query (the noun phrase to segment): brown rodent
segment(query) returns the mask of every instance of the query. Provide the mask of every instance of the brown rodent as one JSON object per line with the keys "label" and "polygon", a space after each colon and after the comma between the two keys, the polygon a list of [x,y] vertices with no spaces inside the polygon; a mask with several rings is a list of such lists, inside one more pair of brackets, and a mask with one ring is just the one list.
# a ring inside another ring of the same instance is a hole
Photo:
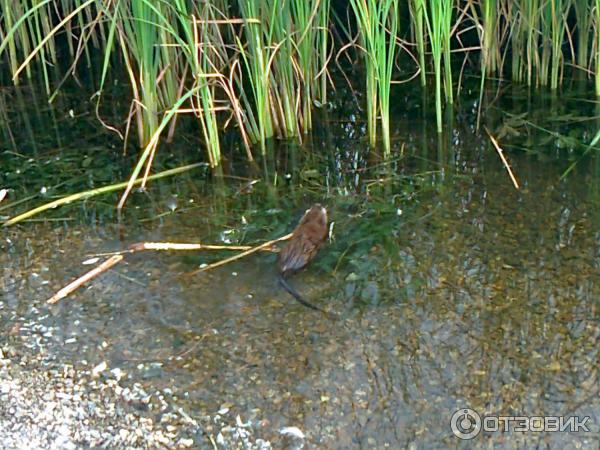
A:
{"label": "brown rodent", "polygon": [[307,266],[310,262],[316,256],[317,252],[326,239],[328,231],[327,216],[327,212],[325,208],[319,204],[315,204],[309,209],[305,213],[297,226],[294,230],[291,238],[279,254],[278,261],[279,282],[297,301],[310,308],[324,312],[323,310],[315,306],[303,299],[301,295],[287,282],[286,278]]}

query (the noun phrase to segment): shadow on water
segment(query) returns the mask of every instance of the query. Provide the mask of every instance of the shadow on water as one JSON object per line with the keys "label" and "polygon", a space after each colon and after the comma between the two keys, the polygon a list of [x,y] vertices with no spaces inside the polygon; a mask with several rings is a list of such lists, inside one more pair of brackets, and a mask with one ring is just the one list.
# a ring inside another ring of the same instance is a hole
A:
{"label": "shadow on water", "polygon": [[[252,433],[281,447],[278,429],[293,425],[306,432],[308,448],[446,448],[466,445],[452,434],[450,418],[458,408],[471,408],[483,415],[522,416],[591,416],[591,433],[484,433],[471,442],[479,446],[589,448],[597,447],[600,422],[599,381],[600,165],[597,158],[584,159],[569,178],[558,181],[570,161],[547,152],[510,152],[508,156],[523,188],[516,191],[485,136],[474,133],[474,111],[458,114],[453,130],[439,139],[425,119],[397,114],[392,161],[385,164],[366,150],[363,122],[336,111],[322,115],[322,123],[302,146],[282,142],[254,168],[226,163],[221,179],[202,171],[155,183],[145,192],[136,192],[127,207],[127,243],[120,242],[112,215],[117,196],[98,199],[57,212],[59,220],[2,230],[0,320],[7,331],[2,339],[20,352],[40,352],[45,364],[88,369],[106,360],[108,369],[120,368],[129,384],[140,383],[147,392],[160,392],[191,417],[219,414],[252,422]],[[317,200],[329,206],[334,236],[310,269],[292,280],[308,300],[341,316],[334,321],[293,301],[275,282],[274,254],[261,254],[194,277],[184,275],[201,265],[223,258],[225,254],[142,253],[132,257],[52,309],[43,302],[70,279],[84,272],[87,255],[117,250],[135,241],[251,243],[287,234],[306,207]],[[68,177],[86,188],[124,178],[128,167],[100,146],[82,146],[83,138],[63,139],[80,152],[42,150],[39,139],[33,159],[22,158],[26,178],[3,168],[3,181],[21,194],[38,191],[41,183],[73,191]],[[210,421],[193,441],[204,449],[220,429]],[[541,147],[542,135],[512,135],[512,146]],[[156,164],[166,167],[183,159],[174,143]],[[517,114],[524,103],[515,98],[500,107]]]}

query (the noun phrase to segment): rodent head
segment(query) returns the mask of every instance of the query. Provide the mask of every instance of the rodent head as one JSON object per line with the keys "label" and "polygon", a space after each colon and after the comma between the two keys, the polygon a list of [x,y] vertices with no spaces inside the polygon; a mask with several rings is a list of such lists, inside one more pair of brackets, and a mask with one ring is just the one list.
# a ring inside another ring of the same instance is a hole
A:
{"label": "rodent head", "polygon": [[328,217],[327,216],[327,209],[320,204],[314,204],[311,208],[307,209],[301,221],[301,225],[310,222],[315,222],[325,227],[327,226]]}

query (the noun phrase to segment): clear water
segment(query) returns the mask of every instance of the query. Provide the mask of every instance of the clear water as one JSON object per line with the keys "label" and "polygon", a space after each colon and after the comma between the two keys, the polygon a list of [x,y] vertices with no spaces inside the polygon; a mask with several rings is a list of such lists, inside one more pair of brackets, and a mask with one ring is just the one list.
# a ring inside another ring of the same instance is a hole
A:
{"label": "clear water", "polygon": [[[398,91],[396,99],[407,108],[395,113],[394,150],[389,164],[368,151],[359,112],[343,95],[330,112],[322,112],[314,134],[302,145],[273,142],[273,153],[253,165],[226,163],[223,177],[212,176],[205,168],[153,183],[146,192],[135,192],[126,207],[124,224],[118,228],[115,216],[116,194],[99,197],[38,216],[35,221],[1,229],[0,317],[1,341],[47,355],[47,364],[90,368],[104,361],[127,374],[127,383],[141,383],[148,392],[170,389],[172,401],[193,417],[212,414],[224,408],[253,422],[254,434],[277,445],[281,427],[296,426],[306,434],[308,448],[596,448],[600,445],[599,355],[600,323],[600,160],[575,149],[570,139],[589,139],[595,133],[594,122],[577,122],[577,117],[593,115],[576,95],[559,99],[513,90],[486,111],[484,122],[500,139],[522,188],[515,189],[485,133],[475,131],[477,104],[466,95],[447,131],[439,139],[419,99]],[[2,150],[2,185],[14,189],[0,207],[0,215],[8,216],[59,195],[124,180],[136,155],[121,158],[118,140],[99,128],[86,103],[76,103],[79,120],[68,115],[71,98],[65,97],[56,108],[29,113],[17,108],[11,124],[16,147],[5,140]],[[55,291],[90,268],[81,264],[91,255],[123,249],[132,242],[153,241],[252,244],[280,236],[292,229],[303,210],[316,200],[328,206],[334,224],[332,238],[311,267],[292,282],[312,302],[339,315],[338,321],[301,306],[276,285],[273,254],[257,254],[206,273],[188,275],[200,265],[224,258],[231,252],[146,252],[128,256],[125,261],[51,308],[45,302]],[[483,416],[589,416],[590,433],[484,432],[472,441],[461,441],[452,434],[450,419],[459,408],[471,408]],[[156,171],[203,158],[195,134],[184,135],[161,151]],[[242,159],[238,142],[232,141],[229,161]],[[210,445],[208,428],[195,442],[201,449]],[[21,205],[4,206],[29,194],[36,197]],[[559,177],[577,159],[578,163],[566,179]],[[532,124],[562,133],[552,136]]]}

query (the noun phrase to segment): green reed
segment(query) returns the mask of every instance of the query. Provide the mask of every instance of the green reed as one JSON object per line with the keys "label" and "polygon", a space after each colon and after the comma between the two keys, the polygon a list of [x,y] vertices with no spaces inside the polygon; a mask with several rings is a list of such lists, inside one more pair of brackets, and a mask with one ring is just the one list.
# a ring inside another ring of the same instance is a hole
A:
{"label": "green reed", "polygon": [[301,103],[300,114],[297,120],[300,126],[301,131],[305,133],[312,128],[312,118],[311,111],[313,102],[319,90],[322,102],[326,102],[327,74],[324,70],[320,75],[321,68],[325,68],[328,49],[327,44],[328,37],[327,30],[327,24],[329,1],[315,0],[311,1],[301,0],[290,0],[291,20],[294,26],[294,32],[288,35],[296,55],[298,76],[297,80],[300,85]]}
{"label": "green reed", "polygon": [[425,60],[426,50],[425,45],[426,29],[424,21],[424,13],[426,6],[426,0],[411,0],[409,3],[413,39],[416,45],[418,57],[418,63],[420,72],[421,87],[426,87],[426,67]]}
{"label": "green reed", "polygon": [[302,85],[301,90],[301,104],[298,112],[300,116],[296,121],[302,131],[306,132],[311,128],[312,122],[312,118],[311,114],[313,93],[314,66],[313,62],[315,58],[313,57],[315,49],[317,32],[316,28],[312,26],[313,20],[317,15],[313,15],[312,2],[301,0],[290,0],[290,18],[296,27],[294,34],[286,36],[291,44],[291,54],[296,54],[298,64],[297,71],[298,76],[297,81]]}
{"label": "green reed", "polygon": [[534,70],[539,69],[540,63],[540,56],[538,46],[538,42],[540,33],[539,24],[539,0],[520,0],[512,2],[512,7],[510,19],[513,25],[511,42],[512,60],[512,76],[514,81],[521,82],[525,82],[530,86],[534,80]]}
{"label": "green reed", "polygon": [[[192,84],[191,89],[196,91],[192,101],[192,110],[198,120],[211,167],[219,166],[221,159],[221,151],[219,137],[219,127],[216,113],[217,93],[219,83],[227,58],[227,52],[222,40],[221,32],[218,22],[222,14],[213,4],[207,3],[197,4],[195,9],[189,9],[190,5],[184,0],[173,0],[174,9],[173,14],[179,26],[177,31],[174,26],[171,30],[173,38],[182,50],[183,60],[190,69],[192,76]],[[186,70],[179,70],[180,77],[184,74]],[[186,81],[182,79],[178,82],[182,84]]]}
{"label": "green reed", "polygon": [[595,27],[594,31],[595,49],[595,53],[594,57],[595,61],[595,86],[596,96],[600,97],[600,0],[595,0]]}
{"label": "green reed", "polygon": [[0,17],[3,22],[3,40],[0,44],[0,56],[8,46],[8,58],[15,85],[19,82],[18,74],[24,69],[28,78],[32,77],[29,64],[19,64],[19,58],[23,57],[26,61],[31,54],[39,58],[44,84],[48,93],[50,92],[49,77],[47,68],[49,64],[56,64],[56,53],[54,40],[55,32],[52,31],[50,18],[52,5],[51,0],[45,0],[29,8],[24,3],[4,0],[2,4],[2,13]]}
{"label": "green reed", "polygon": [[541,36],[540,40],[542,47],[541,58],[539,64],[538,78],[537,82],[543,86],[548,85],[548,80],[550,80],[551,89],[557,89],[558,85],[560,71],[563,65],[563,59],[562,46],[564,41],[565,27],[565,15],[569,6],[569,1],[559,0],[551,0],[541,4],[540,18]]}
{"label": "green reed", "polygon": [[564,40],[565,30],[567,25],[566,22],[567,13],[571,2],[563,0],[554,0],[549,2],[551,25],[551,49],[552,47],[551,55],[552,59],[550,77],[550,85],[551,89],[556,90],[559,84],[559,77],[563,64],[563,58],[562,47]]}
{"label": "green reed", "polygon": [[286,0],[263,0],[267,7],[277,11],[277,14],[266,16],[271,22],[268,26],[272,31],[273,42],[276,47],[273,56],[273,60],[271,85],[272,97],[274,101],[273,118],[276,123],[279,135],[285,137],[299,136],[299,125],[297,119],[296,103],[297,97],[297,89],[299,82],[297,78],[298,74],[294,66],[294,48],[293,33],[295,32],[293,20],[291,16],[291,2]]}
{"label": "green reed", "polygon": [[511,72],[511,77],[514,82],[523,82],[523,72],[522,70],[524,33],[523,18],[521,14],[517,3],[513,2],[507,6],[504,17],[512,24],[510,35]]}
{"label": "green reed", "polygon": [[525,69],[526,73],[526,79],[527,85],[531,85],[534,81],[534,70],[539,69],[540,63],[539,44],[540,16],[539,12],[540,4],[540,0],[523,0],[519,3],[522,5],[522,12],[524,16],[524,28],[526,44],[525,47],[526,56],[525,54],[526,65]]}
{"label": "green reed", "polygon": [[[150,142],[157,142],[157,130],[165,130],[168,139],[175,130],[178,114],[194,114],[212,167],[222,160],[219,136],[223,127],[234,122],[246,144],[247,156],[251,160],[250,142],[259,143],[264,152],[266,140],[273,136],[292,138],[311,130],[314,104],[326,103],[331,86],[328,68],[333,53],[332,36],[340,36],[337,49],[352,44],[351,32],[337,33],[330,9],[330,0],[215,0],[208,2],[172,0],[0,0],[0,52],[16,84],[25,75],[30,78],[35,63],[49,93],[62,83],[60,75],[72,73],[79,59],[90,67],[94,51],[103,52],[100,95],[113,65],[123,66],[131,86],[132,112],[124,133],[126,140],[133,125],[142,146],[151,149],[145,164],[148,172],[156,147],[148,147]],[[475,23],[478,31],[466,31],[474,39],[479,38],[481,82],[493,74],[503,76],[505,58],[512,60],[512,80],[533,85],[547,85],[556,90],[561,83],[566,51],[576,55],[577,67],[595,69],[595,88],[600,97],[600,0],[475,0],[466,3],[453,0],[409,0],[407,9],[413,38],[406,48],[416,47],[421,86],[427,86],[426,65],[430,60],[435,86],[437,129],[442,129],[443,94],[448,105],[454,101],[450,44],[459,47],[459,34]],[[363,53],[369,141],[373,147],[380,132],[386,153],[390,151],[390,92],[398,49],[397,36],[401,17],[400,0],[350,0],[347,11],[355,19],[361,41],[353,47]],[[166,115],[183,95],[192,92],[174,115]],[[160,118],[170,117],[169,128],[160,126]],[[454,4],[459,12],[468,9],[470,14],[457,14],[453,24]],[[455,39],[451,34],[453,29],[459,30]]]}
{"label": "green reed", "polygon": [[589,0],[573,0],[573,8],[574,6],[576,20],[577,50],[576,64],[582,68],[586,68],[589,63],[590,37],[593,34],[592,5]]}
{"label": "green reed", "polygon": [[[47,7],[37,10],[36,14],[33,14],[27,23],[30,29],[29,32],[35,42],[41,42],[45,36],[51,33],[51,20],[49,16],[51,13]],[[49,39],[46,44],[39,49],[39,57],[41,66],[44,67],[47,65],[56,63],[56,48],[54,39]],[[44,78],[44,83],[47,93],[50,93],[50,84],[48,70],[42,70],[42,74]]]}
{"label": "green reed", "polygon": [[527,63],[529,60],[529,55],[527,51],[527,41],[529,28],[526,16],[522,13],[519,2],[513,2],[512,7],[513,28],[512,35],[512,49],[511,47],[512,56],[513,80],[520,83],[527,82]]}
{"label": "green reed", "polygon": [[[17,72],[19,65],[19,57],[23,54],[29,54],[31,47],[31,42],[27,27],[23,23],[33,14],[35,9],[42,8],[49,0],[32,8],[26,13],[24,10],[24,5],[19,2],[15,2],[12,0],[2,0],[2,9],[3,13],[0,18],[2,21],[2,42],[0,42],[0,55],[7,48],[7,57],[11,72],[13,74]],[[31,77],[31,69],[27,65],[27,77]],[[19,78],[14,78],[15,85],[19,83]]]}
{"label": "green reed", "polygon": [[155,6],[144,0],[139,1],[134,0],[130,2],[124,1],[117,2],[114,13],[117,23],[118,37],[124,60],[128,70],[133,92],[134,102],[133,106],[135,110],[139,141],[141,146],[146,146],[158,127],[158,113],[162,106],[159,102],[159,92],[160,86],[157,81],[162,65],[160,48],[161,40],[161,33],[157,21],[161,13]]}
{"label": "green reed", "polygon": [[267,10],[261,0],[247,0],[239,3],[240,12],[245,21],[244,27],[245,39],[245,46],[239,38],[237,42],[249,78],[248,82],[253,98],[249,98],[243,84],[240,85],[241,96],[246,113],[247,121],[246,125],[250,136],[253,142],[259,142],[263,153],[267,150],[265,144],[267,138],[273,136],[274,129],[270,111],[271,101],[270,95],[271,57],[274,50],[272,30],[268,28],[269,22],[261,18],[278,13],[277,9]]}
{"label": "green reed", "polygon": [[361,44],[363,48],[366,72],[367,118],[369,140],[371,147],[375,147],[377,135],[377,118],[379,113],[382,126],[382,135],[385,153],[389,154],[391,146],[390,141],[390,122],[389,115],[391,79],[395,60],[397,45],[397,36],[399,25],[399,5],[398,0],[351,0],[350,3],[357,21]]}
{"label": "green reed", "polygon": [[328,33],[326,25],[322,21],[328,18],[329,1],[315,0],[306,1],[296,0],[251,0],[239,3],[240,12],[245,21],[244,28],[245,43],[238,39],[238,46],[248,79],[245,85],[241,79],[238,83],[249,135],[253,141],[260,142],[261,148],[265,152],[265,139],[275,135],[288,138],[298,136],[312,127],[311,109],[317,94],[315,83],[320,77],[320,97],[325,98],[327,74],[325,65],[328,57]]}
{"label": "green reed", "polygon": [[[28,79],[32,75],[30,62],[37,58],[47,93],[52,91],[50,69],[55,66],[70,70],[58,61],[56,40],[58,36],[67,42],[69,51],[67,56],[76,61],[84,51],[90,67],[91,63],[87,46],[88,39],[98,48],[104,37],[104,27],[102,26],[100,13],[101,7],[95,0],[60,0],[60,5],[55,4],[59,1],[47,0],[32,2],[9,0],[0,0],[0,30],[4,30],[0,44],[0,55],[8,46],[7,57],[15,85],[19,83],[19,74],[24,70]],[[57,19],[57,11],[61,11],[61,15]],[[78,22],[73,26],[72,21]],[[20,57],[24,60],[19,63]]]}
{"label": "green reed", "polygon": [[442,132],[442,56],[444,61],[444,67],[443,71],[444,81],[444,91],[447,104],[453,104],[453,94],[452,73],[450,53],[450,43],[452,23],[453,0],[430,0],[426,12],[426,21],[430,38],[430,43],[433,60],[435,83],[436,113],[437,132]]}
{"label": "green reed", "polygon": [[[524,82],[530,85],[549,85],[553,89],[557,89],[564,64],[563,46],[565,45],[565,36],[568,24],[567,19],[571,4],[571,0],[522,0],[513,2],[510,15],[506,18],[511,24],[512,77],[514,81]],[[582,13],[581,5],[580,3],[578,15]],[[584,20],[581,25],[587,27]],[[583,46],[587,47],[587,42],[583,42]]]}
{"label": "green reed", "polygon": [[317,33],[316,38],[316,60],[315,75],[318,80],[318,93],[316,94],[321,104],[327,103],[328,77],[328,72],[327,68],[330,56],[329,20],[330,8],[330,0],[317,0],[318,6],[316,24]]}
{"label": "green reed", "polygon": [[148,178],[150,178],[149,171],[153,157],[156,151],[161,134],[167,126],[180,111],[184,103],[190,100],[197,93],[200,87],[196,86],[182,95],[170,108],[166,110],[161,121],[158,124],[156,130],[143,150],[137,161],[126,187],[117,207],[120,211],[124,205],[134,185],[140,183],[140,174],[145,164],[146,170],[141,182],[143,188]]}
{"label": "green reed", "polygon": [[[101,15],[97,14],[96,8],[85,8],[78,13],[72,21],[65,23],[64,28],[64,37],[67,43],[70,57],[77,58],[78,52],[83,52],[85,55],[87,66],[91,67],[91,60],[90,51],[88,45],[80,45],[89,39],[94,48],[99,48],[103,45],[105,36],[104,33],[104,27],[100,26],[96,26],[102,19]],[[62,11],[69,11],[81,4],[81,0],[61,0],[60,2]]]}
{"label": "green reed", "polygon": [[482,20],[481,53],[482,76],[495,74],[499,66],[499,61],[500,57],[499,50],[499,46],[501,37],[498,30],[499,10],[498,0],[481,0]]}

